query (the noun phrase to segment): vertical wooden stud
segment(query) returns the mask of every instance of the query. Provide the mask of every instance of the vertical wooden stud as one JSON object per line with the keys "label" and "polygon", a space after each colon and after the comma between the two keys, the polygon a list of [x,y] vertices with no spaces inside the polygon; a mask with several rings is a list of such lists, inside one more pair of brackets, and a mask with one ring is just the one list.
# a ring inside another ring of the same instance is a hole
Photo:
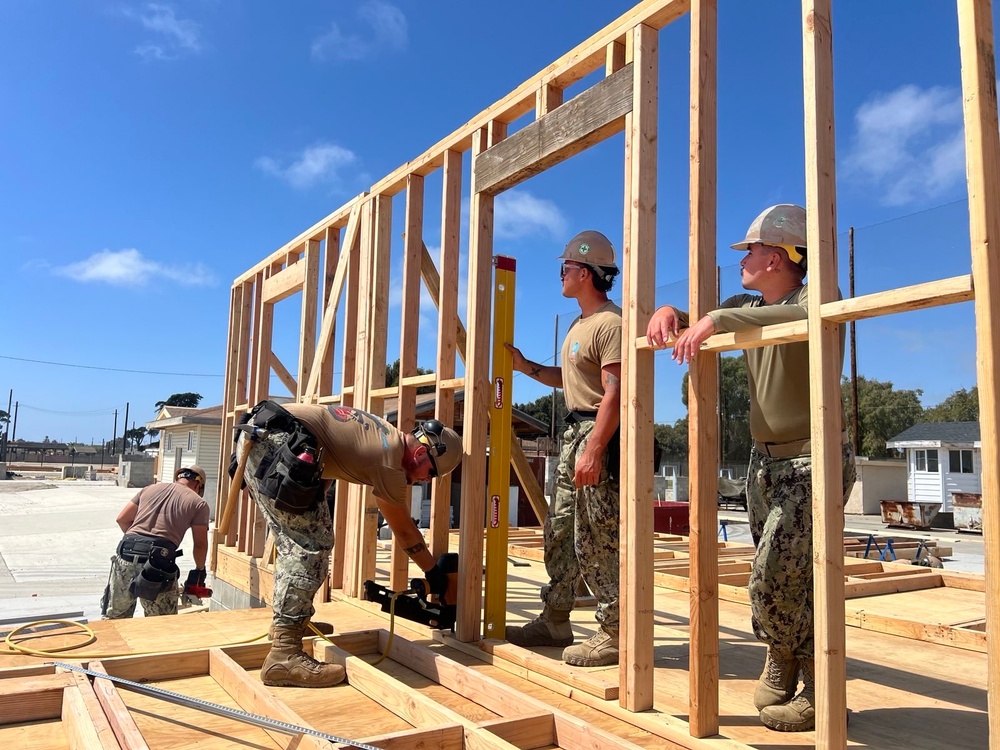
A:
{"label": "vertical wooden stud", "polygon": [[[490,339],[490,306],[494,196],[483,193],[473,193],[471,200],[468,285],[468,323],[466,372],[464,401],[460,541],[461,553],[467,561],[482,560],[484,545],[486,432],[482,429],[489,417],[490,374],[489,369]],[[469,642],[480,638],[483,576],[481,564],[471,564],[459,568],[459,606],[455,628],[459,641]],[[484,127],[473,133],[473,160],[489,146],[491,127]]]}
{"label": "vertical wooden stud", "polygon": [[[689,432],[691,479],[690,548],[690,643],[689,676],[690,732],[695,738],[718,734],[719,697],[718,692],[719,652],[717,470],[719,457],[718,430],[718,353],[703,352],[689,365]],[[716,262],[717,88],[717,0],[692,0],[691,15],[690,97],[691,101],[690,143],[689,226],[690,318],[693,322],[718,306]]]}
{"label": "vertical wooden stud", "polygon": [[805,151],[809,288],[808,304],[812,460],[815,664],[816,680],[816,746],[826,748],[846,747],[846,641],[844,600],[842,453],[841,355],[840,324],[823,321],[820,304],[837,300],[836,203],[831,0],[803,0],[803,69],[805,113]]}
{"label": "vertical wooden stud", "polygon": [[633,61],[633,109],[625,118],[625,202],[623,258],[623,301],[621,437],[622,459],[620,493],[622,519],[620,545],[620,704],[631,711],[643,711],[653,706],[653,514],[652,497],[653,351],[636,347],[636,339],[644,334],[653,310],[655,290],[657,150],[658,68],[658,32],[640,23],[630,33]]}
{"label": "vertical wooden stud", "polygon": [[996,321],[1000,319],[1000,264],[996,251],[1000,243],[1000,206],[996,203],[1000,190],[1000,138],[998,132],[996,73],[992,4],[989,0],[958,0],[958,12],[963,91],[973,284],[975,289],[977,371],[982,443],[982,469],[983,527],[986,580],[986,618],[988,653],[989,748],[1000,749],[1000,660],[997,655],[1000,638],[1000,445],[997,440],[1000,427],[1000,402],[997,398],[997,377],[1000,334]]}

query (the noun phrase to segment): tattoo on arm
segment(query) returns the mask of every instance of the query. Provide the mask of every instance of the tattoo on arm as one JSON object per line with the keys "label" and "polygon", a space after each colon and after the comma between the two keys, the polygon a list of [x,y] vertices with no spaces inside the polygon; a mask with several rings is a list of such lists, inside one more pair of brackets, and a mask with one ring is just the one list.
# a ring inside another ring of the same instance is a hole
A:
{"label": "tattoo on arm", "polygon": [[614,375],[610,373],[605,373],[604,378],[605,387],[614,387],[619,385],[619,378]]}
{"label": "tattoo on arm", "polygon": [[404,549],[404,553],[411,557],[427,549],[426,545],[423,541],[415,545]]}
{"label": "tattoo on arm", "polygon": [[529,375],[532,377],[536,377],[540,376],[541,371],[541,367],[533,365],[530,369]]}

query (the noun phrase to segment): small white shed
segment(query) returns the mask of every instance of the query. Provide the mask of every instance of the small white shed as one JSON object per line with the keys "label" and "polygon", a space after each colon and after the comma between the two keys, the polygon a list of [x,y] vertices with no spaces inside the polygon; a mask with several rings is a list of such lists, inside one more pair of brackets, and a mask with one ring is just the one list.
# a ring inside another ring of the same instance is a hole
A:
{"label": "small white shed", "polygon": [[941,512],[953,512],[952,492],[981,493],[981,447],[979,422],[940,422],[936,423],[918,423],[888,441],[887,447],[905,450],[907,466],[907,500],[916,503],[941,503]]}
{"label": "small white shed", "polygon": [[159,430],[159,447],[154,477],[157,481],[170,482],[176,469],[185,466],[198,465],[205,471],[207,481],[204,496],[208,502],[214,518],[215,505],[214,500],[218,494],[223,406],[219,405],[202,409],[188,407],[164,406],[154,420],[144,425],[149,430]]}

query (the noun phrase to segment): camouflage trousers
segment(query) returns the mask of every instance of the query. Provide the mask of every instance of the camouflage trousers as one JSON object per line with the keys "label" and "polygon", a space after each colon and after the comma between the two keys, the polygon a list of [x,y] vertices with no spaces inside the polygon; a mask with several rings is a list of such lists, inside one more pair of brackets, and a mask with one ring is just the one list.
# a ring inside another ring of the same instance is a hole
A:
{"label": "camouflage trousers", "polygon": [[556,491],[551,501],[544,525],[544,559],[550,583],[542,591],[542,600],[551,608],[565,611],[573,609],[576,596],[576,581],[581,574],[597,600],[596,621],[607,628],[617,628],[619,621],[619,493],[618,482],[610,478],[607,470],[606,459],[599,484],[578,489],[574,481],[576,463],[583,453],[596,422],[588,420],[568,426],[563,435],[563,444],[557,471]]}
{"label": "camouflage trousers", "polygon": [[[137,599],[129,590],[130,585],[142,569],[145,562],[126,561],[117,554],[111,557],[111,569],[107,591],[107,605],[101,619],[121,619],[133,617],[136,607]],[[155,600],[140,599],[145,617],[167,615],[176,615],[178,611],[179,592],[176,577],[172,584],[157,596]]]}
{"label": "camouflage trousers", "polygon": [[[278,510],[273,499],[260,494],[257,470],[268,450],[280,448],[290,438],[286,432],[273,431],[263,440],[255,444],[248,454],[245,477],[250,494],[266,520],[275,545],[276,553],[272,607],[274,624],[280,626],[300,624],[314,614],[313,599],[328,572],[330,556],[333,545],[333,527],[328,503],[321,502],[306,512],[298,514]],[[241,435],[238,453],[242,451],[242,442],[246,437]]]}
{"label": "camouflage trousers", "polygon": [[[757,639],[780,651],[805,659],[814,657],[813,620],[813,572],[811,455],[783,459],[771,458],[752,449],[748,472],[747,491],[749,525],[756,548],[749,584],[753,631]],[[853,448],[845,443],[843,447],[843,497],[846,502],[856,479]]]}

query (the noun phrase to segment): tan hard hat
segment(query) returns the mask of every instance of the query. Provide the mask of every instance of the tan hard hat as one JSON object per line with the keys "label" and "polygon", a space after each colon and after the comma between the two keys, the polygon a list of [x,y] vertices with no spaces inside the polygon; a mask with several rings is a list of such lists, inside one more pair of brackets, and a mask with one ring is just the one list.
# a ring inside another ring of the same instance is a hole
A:
{"label": "tan hard hat", "polygon": [[616,255],[614,247],[608,238],[600,232],[593,230],[585,230],[572,238],[566,246],[562,254],[558,257],[563,260],[569,260],[588,266],[614,270],[613,274],[608,270],[609,275],[617,275],[619,271],[616,261]]}
{"label": "tan hard hat", "polygon": [[[191,479],[190,473],[196,474],[203,487],[206,485],[206,473],[200,466],[195,465],[188,467],[183,467],[176,470],[174,474],[174,482],[179,478],[183,478]],[[182,477],[181,473],[186,473],[186,475]]]}
{"label": "tan hard hat", "polygon": [[782,247],[788,253],[791,260],[804,268],[806,267],[806,212],[803,207],[793,204],[777,204],[766,209],[756,217],[748,229],[743,241],[730,245],[734,250],[747,250],[751,244],[760,243]]}
{"label": "tan hard hat", "polygon": [[450,473],[456,468],[463,458],[463,447],[461,437],[452,429],[445,426],[437,420],[427,420],[416,427],[412,432],[419,442],[427,447],[430,454],[438,476],[442,476]]}

